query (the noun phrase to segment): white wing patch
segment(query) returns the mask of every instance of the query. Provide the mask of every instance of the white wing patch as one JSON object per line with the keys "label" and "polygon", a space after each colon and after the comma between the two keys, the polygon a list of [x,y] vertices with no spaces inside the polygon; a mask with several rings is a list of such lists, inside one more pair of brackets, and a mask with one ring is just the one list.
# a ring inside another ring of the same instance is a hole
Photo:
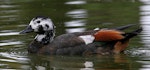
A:
{"label": "white wing patch", "polygon": [[93,30],[100,30],[100,28],[96,28]]}
{"label": "white wing patch", "polygon": [[86,43],[84,44],[89,44],[93,42],[95,38],[94,36],[90,35],[82,35],[84,36],[79,36],[79,38],[80,38]]}

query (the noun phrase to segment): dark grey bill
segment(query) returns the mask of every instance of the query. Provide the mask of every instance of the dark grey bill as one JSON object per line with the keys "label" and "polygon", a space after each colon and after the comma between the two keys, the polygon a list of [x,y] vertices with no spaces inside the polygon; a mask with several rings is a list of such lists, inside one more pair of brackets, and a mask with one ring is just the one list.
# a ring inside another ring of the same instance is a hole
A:
{"label": "dark grey bill", "polygon": [[31,27],[30,25],[28,26],[23,30],[19,33],[22,34],[29,33],[34,31]]}

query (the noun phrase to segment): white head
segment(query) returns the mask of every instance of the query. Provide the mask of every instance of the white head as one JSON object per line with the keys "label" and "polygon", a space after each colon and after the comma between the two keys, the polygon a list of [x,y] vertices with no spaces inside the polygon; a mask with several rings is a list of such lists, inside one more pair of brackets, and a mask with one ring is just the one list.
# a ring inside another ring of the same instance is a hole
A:
{"label": "white head", "polygon": [[28,33],[33,31],[39,34],[41,34],[45,33],[45,32],[50,30],[54,30],[55,27],[50,18],[42,16],[38,16],[34,18],[30,21],[30,23],[26,29],[21,32],[22,33]]}
{"label": "white head", "polygon": [[31,23],[27,26],[28,27],[19,33],[22,34],[32,32],[36,32],[37,33],[37,37],[36,35],[35,40],[43,44],[47,44],[52,41],[55,35],[55,30],[54,29],[55,27],[50,18],[42,16],[39,16],[34,18],[29,22]]}

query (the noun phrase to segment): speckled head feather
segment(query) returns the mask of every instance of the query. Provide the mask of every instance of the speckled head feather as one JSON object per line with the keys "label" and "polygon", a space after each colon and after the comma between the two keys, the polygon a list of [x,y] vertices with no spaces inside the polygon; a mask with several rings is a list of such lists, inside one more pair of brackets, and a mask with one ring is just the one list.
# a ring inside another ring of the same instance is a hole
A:
{"label": "speckled head feather", "polygon": [[30,21],[29,27],[30,25],[31,27],[34,31],[35,32],[39,34],[42,34],[46,32],[46,31],[53,30],[55,27],[53,23],[50,18],[41,16],[38,16],[34,18]]}

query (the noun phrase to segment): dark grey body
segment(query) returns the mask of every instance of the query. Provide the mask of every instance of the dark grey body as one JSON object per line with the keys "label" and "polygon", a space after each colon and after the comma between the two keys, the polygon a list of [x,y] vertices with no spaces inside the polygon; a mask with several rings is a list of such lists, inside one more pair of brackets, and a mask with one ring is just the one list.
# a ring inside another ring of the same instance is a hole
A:
{"label": "dark grey body", "polygon": [[[94,42],[89,44],[85,44],[85,42],[80,38],[79,37],[79,36],[86,35],[92,35],[98,31],[91,30],[93,31],[79,32],[73,33],[63,34],[55,38],[54,39],[53,41],[48,44],[45,45],[39,42],[38,42],[35,40],[30,44],[28,48],[28,52],[33,53],[43,54],[54,55],[81,55],[98,54],[103,54],[101,55],[109,54],[113,54],[114,45],[115,45],[117,41],[113,41],[101,42],[100,41],[96,42],[94,40]],[[138,29],[133,31],[129,33],[124,34],[125,38],[121,40],[118,41],[124,42],[135,36],[142,31],[142,28],[140,28]],[[114,29],[121,30],[125,29],[131,26],[127,25],[128,26],[118,27],[120,28],[116,28]]]}

